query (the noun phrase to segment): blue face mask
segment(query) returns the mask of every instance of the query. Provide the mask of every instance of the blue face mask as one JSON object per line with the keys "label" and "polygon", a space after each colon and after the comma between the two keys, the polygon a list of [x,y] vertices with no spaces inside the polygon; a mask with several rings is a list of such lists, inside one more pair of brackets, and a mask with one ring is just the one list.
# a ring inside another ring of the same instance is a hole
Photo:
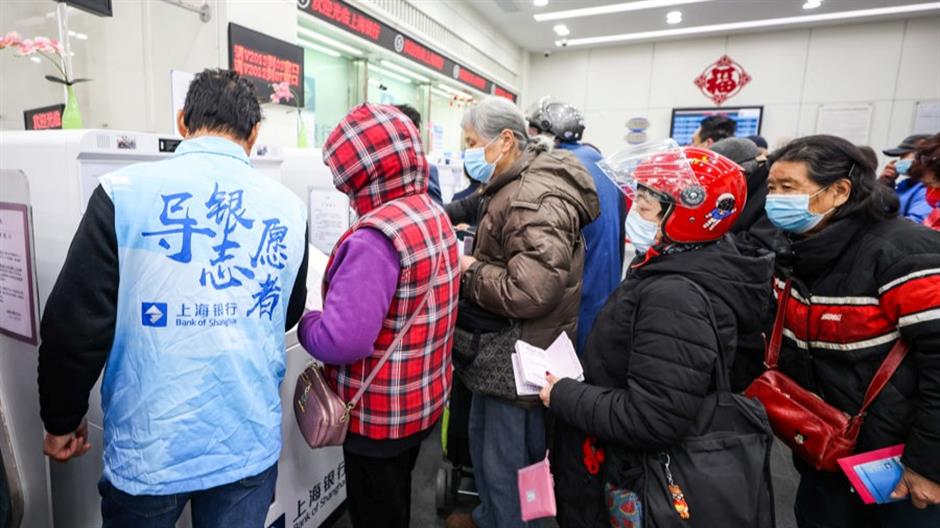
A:
{"label": "blue face mask", "polygon": [[481,183],[487,183],[494,173],[496,164],[502,156],[502,152],[494,163],[487,162],[485,156],[485,148],[497,140],[499,135],[483,147],[472,148],[464,150],[464,167],[469,177]]}
{"label": "blue face mask", "polygon": [[646,220],[639,213],[636,208],[632,208],[626,217],[625,228],[626,235],[636,249],[638,253],[645,254],[655,243],[659,230],[659,223]]}
{"label": "blue face mask", "polygon": [[912,165],[913,159],[903,159],[905,160],[900,160],[895,163],[895,169],[899,175],[907,175]]}
{"label": "blue face mask", "polygon": [[812,198],[825,190],[825,188],[812,195],[804,194],[768,194],[766,199],[765,210],[770,221],[778,228],[787,232],[804,233],[816,227],[833,209],[822,213],[814,213],[809,210],[809,203]]}

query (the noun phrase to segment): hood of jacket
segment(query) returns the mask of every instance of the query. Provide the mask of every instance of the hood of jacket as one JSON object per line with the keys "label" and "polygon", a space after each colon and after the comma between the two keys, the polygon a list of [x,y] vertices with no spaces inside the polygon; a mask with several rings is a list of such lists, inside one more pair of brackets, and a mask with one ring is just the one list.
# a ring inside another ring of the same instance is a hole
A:
{"label": "hood of jacket", "polygon": [[739,247],[731,236],[727,235],[717,242],[704,245],[696,249],[677,253],[660,255],[632,271],[638,278],[655,274],[680,274],[696,282],[712,296],[721,299],[734,313],[741,333],[759,329],[768,310],[772,310],[772,280],[774,269],[774,254],[764,249]]}
{"label": "hood of jacket", "polygon": [[353,109],[336,127],[323,145],[323,159],[332,172],[336,189],[350,197],[350,204],[358,215],[362,216],[382,205],[396,199],[415,194],[428,192],[429,167],[418,132],[408,117],[396,108],[388,105],[362,104]]}

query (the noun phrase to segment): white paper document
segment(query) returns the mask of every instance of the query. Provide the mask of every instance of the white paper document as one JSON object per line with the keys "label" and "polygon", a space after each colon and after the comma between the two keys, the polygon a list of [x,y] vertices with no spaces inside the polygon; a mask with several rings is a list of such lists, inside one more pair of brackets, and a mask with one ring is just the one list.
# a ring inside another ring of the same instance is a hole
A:
{"label": "white paper document", "polygon": [[547,385],[546,372],[550,372],[554,376],[560,378],[568,378],[583,381],[583,369],[578,358],[574,346],[564,331],[548,348],[544,350],[521,341],[517,341],[515,345],[517,360],[514,358],[513,364],[517,381],[517,392],[521,395],[519,384],[520,377],[525,384],[540,387]]}
{"label": "white paper document", "polygon": [[536,385],[530,384],[522,377],[522,369],[518,353],[513,353],[511,356],[514,373],[515,382],[517,395],[521,396],[538,395],[540,391],[540,387]]}

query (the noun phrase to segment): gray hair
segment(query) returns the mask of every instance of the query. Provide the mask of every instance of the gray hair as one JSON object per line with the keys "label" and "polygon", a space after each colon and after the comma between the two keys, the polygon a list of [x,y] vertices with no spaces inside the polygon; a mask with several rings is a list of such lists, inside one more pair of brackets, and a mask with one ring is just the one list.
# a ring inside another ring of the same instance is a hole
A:
{"label": "gray hair", "polygon": [[462,128],[472,130],[483,139],[489,141],[496,137],[504,130],[509,130],[516,138],[519,150],[524,150],[530,139],[527,132],[528,124],[522,110],[510,101],[502,97],[486,97],[477,104],[466,111],[461,122]]}

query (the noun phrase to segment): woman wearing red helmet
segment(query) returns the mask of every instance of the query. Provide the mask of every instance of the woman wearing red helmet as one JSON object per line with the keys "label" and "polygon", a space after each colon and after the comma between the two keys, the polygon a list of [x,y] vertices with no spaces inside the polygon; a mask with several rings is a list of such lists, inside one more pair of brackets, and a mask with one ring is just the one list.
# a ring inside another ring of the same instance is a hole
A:
{"label": "woman wearing red helmet", "polygon": [[[585,382],[547,376],[549,383],[540,394],[543,402],[560,421],[563,433],[556,435],[554,468],[561,526],[607,526],[610,521],[618,526],[637,521],[637,511],[655,524],[690,518],[693,526],[706,526],[723,507],[709,504],[723,490],[733,491],[737,501],[756,505],[757,519],[736,519],[731,512],[714,526],[771,526],[770,494],[765,485],[739,476],[736,483],[716,480],[706,492],[684,488],[677,475],[676,489],[670,488],[674,511],[656,511],[645,503],[650,483],[644,489],[643,474],[648,455],[678,445],[690,434],[721,378],[727,384],[727,369],[718,365],[731,365],[739,333],[757,328],[767,307],[774,261],[769,252],[745,254],[726,235],[746,202],[746,182],[740,168],[728,159],[704,149],[678,147],[670,141],[655,147],[646,146],[617,154],[603,161],[602,168],[634,198],[626,227],[638,253],[625,280],[609,298],[596,319],[582,356]],[[581,472],[572,467],[572,460],[583,461]],[[602,457],[586,455],[604,452]]]}

